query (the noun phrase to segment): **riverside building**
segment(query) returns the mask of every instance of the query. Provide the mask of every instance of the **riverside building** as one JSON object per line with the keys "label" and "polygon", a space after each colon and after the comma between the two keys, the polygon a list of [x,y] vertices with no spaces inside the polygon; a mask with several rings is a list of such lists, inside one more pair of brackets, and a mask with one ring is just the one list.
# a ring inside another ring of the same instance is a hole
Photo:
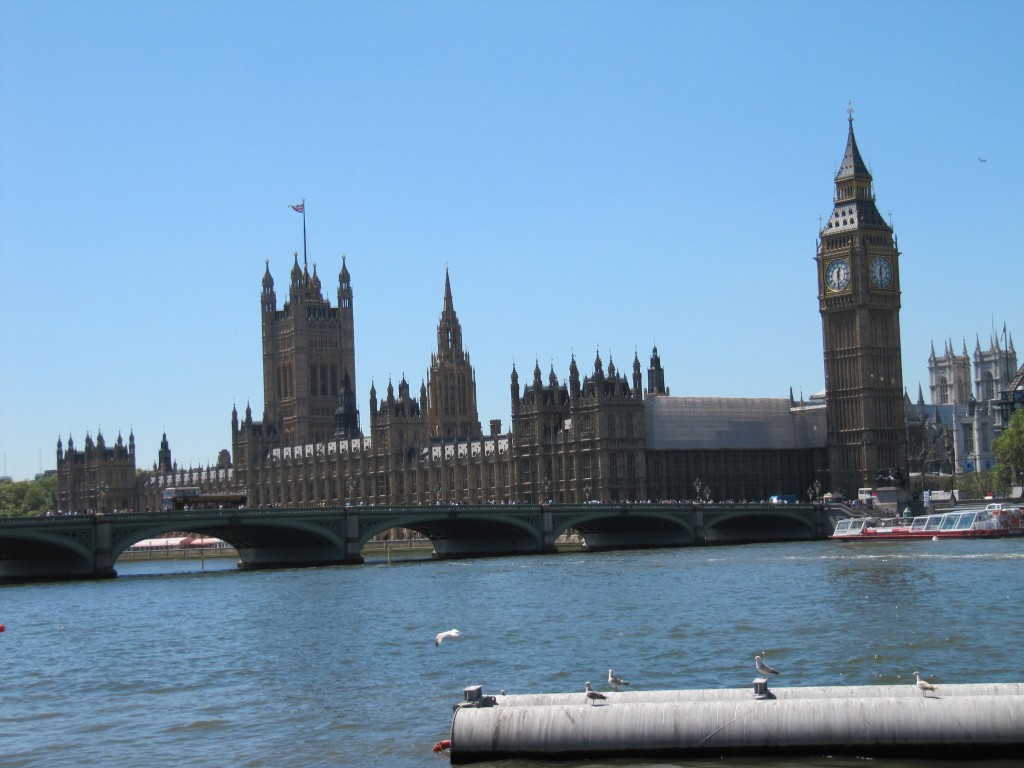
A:
{"label": "riverside building", "polygon": [[[651,351],[645,387],[638,354],[624,370],[596,353],[592,365],[582,365],[570,354],[565,378],[536,366],[522,380],[515,364],[510,371],[511,426],[506,432],[497,418],[481,427],[474,374],[446,269],[437,338],[426,378],[415,393],[405,377],[381,391],[371,386],[365,415],[357,406],[353,283],[344,259],[338,277],[336,306],[324,294],[315,263],[312,272],[295,255],[284,305],[278,308],[275,282],[267,262],[261,288],[264,400],[262,415],[255,417],[250,406],[231,413],[231,452],[223,451],[214,467],[181,469],[172,463],[165,435],[158,464],[135,482],[135,509],[158,508],[163,489],[185,484],[209,491],[246,490],[250,506],[336,506],[351,504],[509,503],[678,500],[759,501],[783,494],[805,499],[830,491],[852,495],[859,486],[876,485],[882,473],[907,473],[907,418],[915,410],[905,397],[901,367],[899,254],[895,237],[875,206],[871,177],[856,146],[851,113],[845,155],[836,177],[832,215],[820,231],[816,262],[826,390],[810,398],[702,398],[670,395],[657,347]],[[74,493],[72,487],[103,488],[105,463],[84,478],[70,440],[67,453],[57,444],[62,503],[95,508],[97,498]]]}

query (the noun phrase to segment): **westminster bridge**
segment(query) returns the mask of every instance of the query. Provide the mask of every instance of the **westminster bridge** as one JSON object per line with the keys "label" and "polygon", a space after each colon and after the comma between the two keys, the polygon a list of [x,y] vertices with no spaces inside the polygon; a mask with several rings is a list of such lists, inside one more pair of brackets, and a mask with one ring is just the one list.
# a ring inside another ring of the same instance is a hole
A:
{"label": "westminster bridge", "polygon": [[136,542],[174,532],[187,532],[222,539],[237,551],[240,569],[298,567],[363,563],[362,547],[374,537],[397,527],[413,530],[433,543],[435,559],[556,553],[555,539],[572,529],[591,551],[819,539],[827,537],[834,528],[834,515],[827,506],[805,504],[590,503],[586,504],[387,506],[360,506],[301,508],[249,508],[17,518],[0,518],[0,583],[116,577],[116,559]]}

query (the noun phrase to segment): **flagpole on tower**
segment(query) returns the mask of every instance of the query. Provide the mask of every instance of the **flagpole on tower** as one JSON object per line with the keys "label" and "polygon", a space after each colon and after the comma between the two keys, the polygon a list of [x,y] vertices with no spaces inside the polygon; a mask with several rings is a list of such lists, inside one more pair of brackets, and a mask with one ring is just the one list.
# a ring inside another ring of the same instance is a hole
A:
{"label": "flagpole on tower", "polygon": [[304,199],[297,205],[289,205],[293,210],[302,214],[303,218],[303,244],[304,266],[307,265],[306,225],[305,218],[305,214]]}

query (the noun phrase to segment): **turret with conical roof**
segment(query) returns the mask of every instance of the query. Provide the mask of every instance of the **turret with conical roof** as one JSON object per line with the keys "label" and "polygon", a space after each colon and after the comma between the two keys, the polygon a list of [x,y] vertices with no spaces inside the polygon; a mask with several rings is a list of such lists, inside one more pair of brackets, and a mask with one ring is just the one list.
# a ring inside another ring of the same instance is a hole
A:
{"label": "turret with conical roof", "polygon": [[[842,163],[835,177],[834,209],[820,236],[840,232],[851,232],[857,230],[875,230],[892,235],[892,230],[878,211],[872,187],[873,179],[860,155],[854,134],[852,108],[849,117],[848,140]],[[893,246],[891,242],[885,244]]]}
{"label": "turret with conical roof", "polygon": [[513,407],[520,402],[519,377],[515,364],[513,362],[513,367],[510,378],[511,400]]}
{"label": "turret with conical roof", "polygon": [[166,432],[163,432],[158,454],[157,468],[159,472],[163,473],[170,472],[173,466],[171,451],[167,437]]}
{"label": "turret with conical roof", "polygon": [[445,288],[443,308],[437,330],[438,350],[438,355],[453,360],[458,356],[464,354],[462,350],[462,330],[454,308],[449,273],[446,267],[445,276]]}
{"label": "turret with conical roof", "polygon": [[668,395],[669,391],[665,385],[665,375],[661,365],[660,357],[656,345],[653,345],[648,372],[648,384],[647,395]]}
{"label": "turret with conical roof", "polygon": [[462,330],[454,307],[449,272],[446,267],[443,306],[437,330],[437,351],[432,355],[431,366],[428,376],[428,405],[425,415],[431,437],[447,441],[480,437],[482,432],[478,416],[475,375],[470,362],[470,356],[463,348]]}

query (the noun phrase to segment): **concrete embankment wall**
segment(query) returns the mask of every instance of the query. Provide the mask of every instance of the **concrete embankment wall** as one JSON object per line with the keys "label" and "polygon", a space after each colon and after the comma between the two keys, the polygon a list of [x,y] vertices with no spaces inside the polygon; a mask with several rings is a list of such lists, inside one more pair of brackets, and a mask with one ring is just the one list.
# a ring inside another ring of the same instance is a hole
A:
{"label": "concrete embankment wall", "polygon": [[775,756],[837,754],[869,757],[900,756],[926,758],[1019,756],[1024,748],[1024,684],[986,684],[982,685],[945,685],[927,695],[912,685],[773,689],[770,698],[754,698],[751,689],[717,691],[661,691],[606,693],[607,699],[590,705],[582,692],[565,694],[494,696],[495,706],[459,706],[452,722],[451,763],[460,764],[512,758],[561,759],[601,759],[613,757],[680,757]]}

